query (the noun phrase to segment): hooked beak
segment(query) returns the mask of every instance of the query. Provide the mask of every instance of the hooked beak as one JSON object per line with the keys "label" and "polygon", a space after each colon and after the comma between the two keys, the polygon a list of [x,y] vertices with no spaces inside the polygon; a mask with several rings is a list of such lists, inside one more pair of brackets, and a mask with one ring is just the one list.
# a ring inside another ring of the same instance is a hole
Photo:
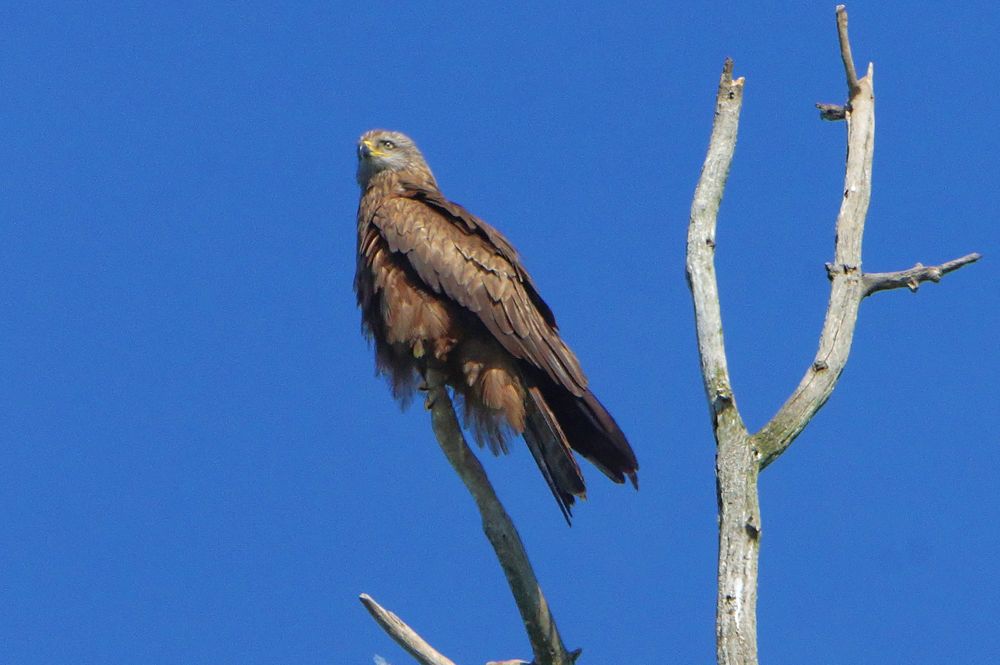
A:
{"label": "hooked beak", "polygon": [[383,153],[377,150],[374,144],[369,140],[365,139],[360,142],[358,146],[358,155],[360,159],[366,159],[372,156],[381,156]]}

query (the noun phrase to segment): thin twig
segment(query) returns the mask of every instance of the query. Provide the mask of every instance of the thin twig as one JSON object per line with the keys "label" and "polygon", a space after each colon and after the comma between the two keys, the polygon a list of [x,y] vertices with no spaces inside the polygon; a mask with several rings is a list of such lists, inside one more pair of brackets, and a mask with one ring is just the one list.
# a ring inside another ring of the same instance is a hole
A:
{"label": "thin twig", "polygon": [[418,634],[396,615],[381,606],[367,594],[361,594],[360,600],[375,620],[398,644],[415,658],[422,665],[455,665],[455,663],[441,654],[432,647]]}
{"label": "thin twig", "polygon": [[977,261],[982,257],[979,253],[972,253],[936,266],[924,266],[918,262],[912,269],[887,273],[865,273],[863,277],[864,289],[863,296],[869,296],[876,292],[906,287],[915,293],[922,282],[929,281],[938,282],[946,274]]}
{"label": "thin twig", "polygon": [[732,80],[733,62],[726,59],[717,95],[715,119],[707,155],[693,200],[687,240],[687,275],[695,311],[696,329],[702,373],[717,445],[716,468],[720,522],[717,612],[717,660],[722,665],[751,665],[757,662],[756,631],[756,606],[760,519],[757,484],[758,462],[734,397],[729,376],[722,328],[721,311],[714,261],[717,216],[735,148],[743,90],[743,79]]}
{"label": "thin twig", "polygon": [[847,109],[842,105],[823,103],[816,103],[815,107],[819,110],[820,118],[829,121],[840,121],[846,119]]}
{"label": "thin twig", "polygon": [[513,523],[497,496],[481,464],[466,442],[457,419],[441,373],[433,369],[426,371],[427,403],[431,411],[433,429],[443,451],[473,497],[481,515],[483,530],[495,551],[511,590],[525,626],[534,656],[536,665],[571,665],[574,659],[566,650],[521,540]]}
{"label": "thin twig", "polygon": [[848,17],[846,9],[844,5],[838,5],[836,8],[838,31],[841,55],[846,75],[849,98],[853,98],[857,94],[859,81],[858,80],[852,55],[848,34]]}

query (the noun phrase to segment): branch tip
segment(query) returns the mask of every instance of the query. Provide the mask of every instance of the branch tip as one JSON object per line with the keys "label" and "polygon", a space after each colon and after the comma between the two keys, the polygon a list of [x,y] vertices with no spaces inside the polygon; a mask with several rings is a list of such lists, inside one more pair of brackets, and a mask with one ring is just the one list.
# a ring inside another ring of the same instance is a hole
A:
{"label": "branch tip", "polygon": [[[734,62],[731,57],[727,57],[724,64],[720,80],[720,88],[739,88],[743,86],[745,77],[733,78],[734,66]],[[728,96],[732,99],[732,93]]]}
{"label": "branch tip", "polygon": [[863,278],[864,288],[863,296],[867,297],[877,292],[905,287],[915,293],[919,288],[920,284],[926,281],[939,282],[947,274],[977,261],[981,258],[981,254],[974,252],[936,266],[925,266],[918,261],[911,269],[900,271],[884,273],[866,273]]}
{"label": "branch tip", "polygon": [[365,593],[361,593],[359,599],[375,620],[392,639],[418,661],[422,665],[456,665],[452,661],[430,646],[426,641],[395,614],[379,605],[373,598]]}
{"label": "branch tip", "polygon": [[[836,10],[837,25],[842,61],[843,61],[849,94],[849,98],[853,98],[855,94],[860,88],[851,50],[848,33],[848,14],[844,5],[837,5]],[[869,64],[869,72],[871,67]]]}

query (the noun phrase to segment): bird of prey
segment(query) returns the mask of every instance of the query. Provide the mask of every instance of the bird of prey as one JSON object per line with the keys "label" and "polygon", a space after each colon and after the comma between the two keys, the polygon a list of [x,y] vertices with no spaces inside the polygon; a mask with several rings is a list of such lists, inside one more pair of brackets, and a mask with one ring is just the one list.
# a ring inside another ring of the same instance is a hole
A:
{"label": "bird of prey", "polygon": [[628,477],[637,487],[637,460],[623,432],[591,391],[576,356],[561,339],[556,321],[510,242],[497,230],[442,194],[420,150],[408,136],[395,131],[372,130],[361,136],[357,147],[359,188],[357,264],[354,285],[365,335],[374,342],[377,372],[388,377],[394,395],[405,404],[429,367],[438,370],[464,406],[464,420],[480,445],[487,444],[494,453],[505,452],[510,435],[522,435],[568,522],[575,497],[585,497],[585,482],[572,452],[577,451],[618,484]]}

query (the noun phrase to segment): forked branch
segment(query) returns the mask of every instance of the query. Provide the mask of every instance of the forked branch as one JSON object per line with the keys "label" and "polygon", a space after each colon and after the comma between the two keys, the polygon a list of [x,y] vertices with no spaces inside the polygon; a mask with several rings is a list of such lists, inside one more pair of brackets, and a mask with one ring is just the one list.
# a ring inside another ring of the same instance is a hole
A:
{"label": "forked branch", "polygon": [[914,292],[922,281],[940,281],[942,276],[979,259],[981,255],[973,253],[938,266],[926,267],[919,264],[912,269],[893,273],[863,273],[862,268],[862,239],[871,189],[874,130],[873,66],[869,64],[866,76],[859,80],[855,72],[847,30],[847,11],[841,4],[837,9],[837,27],[849,96],[844,112],[848,127],[848,156],[840,212],[837,219],[834,261],[826,266],[832,283],[827,312],[816,356],[793,393],[773,418],[751,438],[759,453],[761,469],[765,468],[787,449],[830,396],[848,359],[861,300],[875,292],[906,286]]}
{"label": "forked branch", "polygon": [[861,265],[862,238],[871,191],[872,162],[874,147],[874,112],[873,67],[870,63],[865,77],[857,79],[852,59],[847,31],[847,15],[843,6],[837,6],[837,24],[849,95],[845,113],[848,129],[848,153],[840,211],[837,218],[834,260],[827,269],[832,283],[826,316],[816,356],[796,389],[774,417],[752,439],[761,456],[761,468],[765,467],[786,449],[828,399],[847,361],[851,346],[860,302],[864,295]]}
{"label": "forked branch", "polygon": [[757,565],[761,530],[757,487],[758,473],[786,449],[828,399],[848,359],[861,300],[878,291],[907,286],[913,290],[923,281],[937,281],[945,274],[979,259],[974,253],[932,268],[919,265],[905,272],[863,274],[861,263],[863,230],[870,197],[874,140],[873,66],[869,64],[865,77],[858,79],[851,53],[845,7],[837,6],[838,34],[848,92],[847,105],[818,104],[823,119],[848,121],[848,153],[840,211],[837,218],[834,260],[826,266],[832,283],[828,307],[817,354],[797,388],[773,418],[758,432],[750,437],[741,419],[728,373],[714,263],[716,219],[734,149],[744,80],[732,80],[732,62],[727,59],[718,91],[712,137],[692,205],[687,244],[687,276],[693,299],[701,367],[717,446],[716,467],[720,522],[717,615],[717,658],[720,665],[753,665],[757,664],[756,617]]}

